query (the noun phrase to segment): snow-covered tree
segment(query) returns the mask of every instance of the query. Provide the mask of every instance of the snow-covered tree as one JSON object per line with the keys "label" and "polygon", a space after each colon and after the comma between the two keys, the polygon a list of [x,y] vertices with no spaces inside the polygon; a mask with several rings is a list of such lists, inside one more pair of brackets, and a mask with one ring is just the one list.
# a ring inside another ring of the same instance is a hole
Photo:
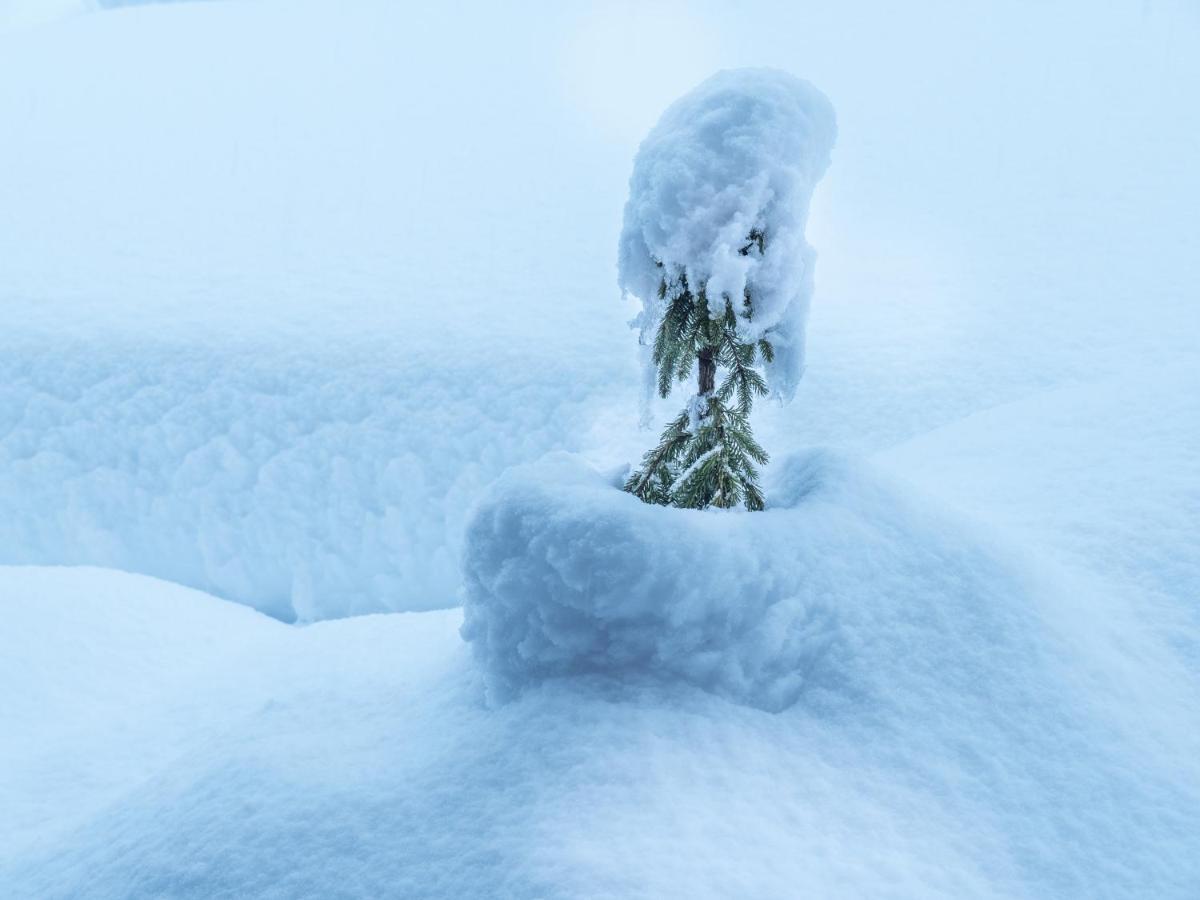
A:
{"label": "snow-covered tree", "polygon": [[765,505],[756,468],[767,461],[766,451],[753,439],[749,419],[754,399],[772,393],[790,400],[803,369],[804,329],[812,286],[813,250],[803,238],[811,191],[827,167],[836,131],[832,106],[816,88],[784,72],[756,69],[719,72],[669,108],[643,143],[635,161],[620,246],[620,285],[644,304],[637,321],[648,353],[648,374],[659,395],[667,398],[675,382],[695,380],[696,392],[626,482],[626,489],[648,502],[692,508],[745,506],[756,511]]}
{"label": "snow-covered tree", "polygon": [[[753,398],[767,393],[766,381],[754,367],[759,356],[768,363],[775,351],[765,337],[753,343],[741,340],[737,326],[739,315],[752,317],[753,297],[747,289],[739,313],[727,296],[720,316],[711,315],[704,284],[693,289],[684,270],[673,275],[663,274],[658,295],[667,304],[655,334],[652,354],[659,395],[668,397],[674,380],[684,381],[696,372],[697,391],[683,412],[667,426],[658,445],[645,455],[641,467],[628,478],[626,489],[648,502],[693,508],[732,507],[743,501],[749,510],[764,508],[755,465],[767,462],[767,455],[752,437],[749,421]],[[764,252],[764,235],[752,231],[741,253]],[[726,372],[718,388],[718,367]]]}

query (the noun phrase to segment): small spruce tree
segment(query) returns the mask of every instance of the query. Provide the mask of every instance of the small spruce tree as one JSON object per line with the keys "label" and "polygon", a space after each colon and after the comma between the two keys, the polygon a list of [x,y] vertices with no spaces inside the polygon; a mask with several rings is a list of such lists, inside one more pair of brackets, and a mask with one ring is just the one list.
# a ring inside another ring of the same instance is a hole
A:
{"label": "small spruce tree", "polygon": [[[739,320],[751,321],[755,302],[749,286],[735,308],[734,300],[725,294],[722,313],[713,316],[704,283],[691,284],[687,270],[669,271],[658,261],[662,274],[658,292],[664,310],[656,331],[652,358],[656,368],[658,393],[666,399],[675,381],[683,382],[696,373],[697,391],[683,411],[666,427],[657,445],[644,455],[641,465],[628,479],[624,488],[648,503],[698,509],[710,507],[731,508],[742,502],[748,510],[763,510],[764,499],[758,483],[757,466],[767,463],[768,455],[752,436],[749,420],[753,398],[767,394],[767,383],[755,366],[758,361],[771,362],[775,354],[769,340],[743,341],[738,332]],[[744,256],[766,252],[766,235],[762,229],[752,229],[739,253]]]}

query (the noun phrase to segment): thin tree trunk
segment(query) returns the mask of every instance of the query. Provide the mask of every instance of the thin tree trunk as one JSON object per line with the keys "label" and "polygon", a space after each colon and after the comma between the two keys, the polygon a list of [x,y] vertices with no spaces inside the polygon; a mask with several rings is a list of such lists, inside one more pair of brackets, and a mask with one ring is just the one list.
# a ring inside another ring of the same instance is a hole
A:
{"label": "thin tree trunk", "polygon": [[699,395],[704,396],[711,394],[715,389],[716,365],[713,348],[709,347],[700,351],[698,355],[699,369]]}

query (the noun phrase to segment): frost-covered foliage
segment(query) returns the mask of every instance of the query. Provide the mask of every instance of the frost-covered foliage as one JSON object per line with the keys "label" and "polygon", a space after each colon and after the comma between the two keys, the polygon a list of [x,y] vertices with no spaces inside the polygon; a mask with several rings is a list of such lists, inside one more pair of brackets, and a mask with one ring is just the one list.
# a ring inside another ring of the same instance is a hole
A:
{"label": "frost-covered foliage", "polygon": [[[835,129],[831,105],[813,86],[776,70],[720,72],[668,109],[640,149],[635,164],[620,245],[620,282],[624,291],[642,300],[640,323],[659,395],[667,398],[675,381],[697,380],[696,393],[627,480],[624,488],[648,503],[698,509],[743,505],[751,511],[765,507],[756,469],[769,459],[752,435],[749,418],[754,398],[765,395],[773,381],[777,395],[791,396],[802,369],[804,325],[811,288],[813,255],[803,236],[811,190],[827,166]],[[768,369],[770,383],[757,369]]]}
{"label": "frost-covered foliage", "polygon": [[[685,272],[675,278],[663,278],[659,294],[668,304],[656,331],[652,358],[657,370],[660,396],[667,397],[674,380],[686,380],[696,369],[697,390],[682,412],[665,429],[657,445],[645,454],[640,465],[626,480],[625,489],[646,502],[694,509],[734,507],[742,502],[748,510],[762,510],[765,502],[758,484],[758,466],[766,463],[769,457],[752,435],[749,420],[753,399],[766,393],[766,383],[754,366],[760,353],[769,362],[774,352],[768,339],[744,342],[738,333],[739,314],[728,300],[720,317],[710,316],[703,289],[692,289]],[[756,231],[747,247],[762,248],[762,235]],[[742,313],[752,311],[752,296],[747,289]],[[726,373],[718,385],[717,367],[724,367]]]}
{"label": "frost-covered foliage", "polygon": [[[671,106],[643,142],[636,157],[619,247],[619,284],[644,304],[640,319],[643,342],[649,344],[665,312],[662,280],[685,273],[697,290],[703,287],[711,316],[723,317],[728,299],[740,314],[747,291],[753,296],[753,317],[739,316],[739,332],[746,342],[769,338],[776,352],[766,366],[769,386],[779,397],[790,398],[803,371],[805,326],[811,292],[815,254],[804,237],[812,190],[827,168],[836,134],[834,110],[820,90],[788,73],[766,69],[720,71]],[[754,234],[766,237],[756,248]]]}
{"label": "frost-covered foliage", "polygon": [[[492,696],[501,701],[546,678],[592,672],[622,675],[644,673],[685,681],[750,705],[778,711],[801,699],[820,708],[884,690],[876,676],[893,663],[882,658],[885,635],[911,616],[931,616],[952,632],[984,631],[1000,636],[1014,626],[1013,618],[1030,614],[1019,570],[980,552],[955,522],[919,508],[860,464],[822,452],[791,457],[779,464],[772,508],[755,515],[669,509],[637,502],[571,456],[557,455],[506,475],[477,510],[465,537],[465,638],[472,642]],[[933,644],[911,649],[931,665],[946,649]]]}

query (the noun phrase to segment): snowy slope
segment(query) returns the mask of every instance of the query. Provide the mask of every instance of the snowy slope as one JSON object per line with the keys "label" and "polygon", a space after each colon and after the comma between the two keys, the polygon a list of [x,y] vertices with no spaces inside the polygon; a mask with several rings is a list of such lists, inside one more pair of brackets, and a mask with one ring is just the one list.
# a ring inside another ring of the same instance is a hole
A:
{"label": "snowy slope", "polygon": [[[998,10],[986,19],[937,1],[901,13],[867,4],[822,11],[762,5],[746,11],[631,8],[415,10],[368,0],[332,8],[316,0],[233,1],[114,9],[0,37],[0,119],[12,124],[0,148],[0,300],[5,327],[0,335],[0,558],[7,562],[96,563],[155,574],[293,619],[454,605],[464,509],[505,467],[563,448],[611,465],[638,455],[636,354],[615,283],[616,240],[635,148],[668,102],[722,65],[773,65],[808,77],[832,98],[840,121],[839,150],[813,204],[808,237],[819,254],[806,377],[792,406],[758,412],[758,437],[779,456],[814,442],[870,452],[1062,382],[1102,379],[1140,358],[1196,366],[1198,233],[1189,224],[1200,193],[1196,156],[1200,117],[1189,90],[1200,78],[1195,10],[1174,4]],[[654,36],[669,30],[687,39],[668,46]]]}
{"label": "snowy slope", "polygon": [[101,811],[135,785],[167,766],[190,746],[196,734],[222,727],[228,716],[251,710],[262,691],[248,658],[268,666],[272,649],[287,632],[283,626],[240,606],[142,576],[92,569],[4,568],[0,598],[4,619],[0,680],[6,687],[0,698],[0,802],[0,860],[6,860],[32,840],[57,835]]}
{"label": "snowy slope", "polygon": [[988,521],[1041,554],[1094,573],[1136,604],[1143,618],[1157,627],[1200,669],[1200,456],[1197,452],[1200,418],[1200,367],[1167,365],[1126,371],[1120,377],[1068,385],[973,415],[886,451],[879,457],[887,468],[981,520]]}
{"label": "snowy slope", "polygon": [[[1187,897],[1200,875],[1194,821],[1200,805],[1200,722],[1195,681],[1118,600],[1062,573],[1042,571],[970,528],[890,488],[846,482],[815,503],[887,588],[886,603],[843,609],[834,678],[821,703],[809,696],[778,716],[714,697],[659,671],[618,670],[533,683],[516,701],[489,709],[452,612],[367,616],[293,629],[227,603],[144,578],[90,570],[0,568],[3,673],[23,691],[4,693],[0,714],[20,727],[3,732],[0,798],[17,812],[0,840],[0,885],[14,897],[309,896],[547,897],[928,896]],[[812,555],[808,574],[816,583],[845,580],[846,552]],[[855,527],[846,518],[857,511],[875,524]]]}

